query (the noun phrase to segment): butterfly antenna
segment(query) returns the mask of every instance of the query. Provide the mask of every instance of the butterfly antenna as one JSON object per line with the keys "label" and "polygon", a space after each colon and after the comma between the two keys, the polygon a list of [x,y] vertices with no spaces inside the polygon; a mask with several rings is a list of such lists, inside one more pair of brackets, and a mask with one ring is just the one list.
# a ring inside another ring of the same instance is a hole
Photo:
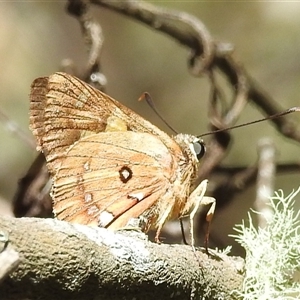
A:
{"label": "butterfly antenna", "polygon": [[274,119],[291,113],[296,112],[300,112],[300,107],[292,107],[282,112],[269,116],[268,117],[245,123],[239,125],[235,125],[233,126],[220,129],[205,133],[199,136],[200,137],[201,137],[209,135],[216,133],[225,131],[229,130],[246,126],[257,123],[267,120]]}
{"label": "butterfly antenna", "polygon": [[149,93],[146,92],[141,95],[141,96],[138,100],[138,101],[145,100],[147,103],[152,109],[161,120],[165,123],[167,127],[173,131],[173,132],[177,134],[179,132],[173,128],[162,116],[158,111],[152,99],[152,98]]}

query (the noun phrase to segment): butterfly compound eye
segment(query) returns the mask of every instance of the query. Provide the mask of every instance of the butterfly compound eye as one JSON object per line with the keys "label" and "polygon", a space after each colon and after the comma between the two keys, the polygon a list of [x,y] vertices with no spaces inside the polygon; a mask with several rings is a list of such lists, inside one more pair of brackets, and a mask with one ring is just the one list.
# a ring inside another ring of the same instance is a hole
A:
{"label": "butterfly compound eye", "polygon": [[197,159],[200,160],[204,155],[206,150],[204,142],[201,140],[198,141],[193,143],[192,146],[196,155]]}

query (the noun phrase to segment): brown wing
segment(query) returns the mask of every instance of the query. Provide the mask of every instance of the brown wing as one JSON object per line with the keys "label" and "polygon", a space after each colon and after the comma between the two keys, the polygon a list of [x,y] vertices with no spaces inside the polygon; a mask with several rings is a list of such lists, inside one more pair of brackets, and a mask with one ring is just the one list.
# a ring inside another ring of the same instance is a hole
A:
{"label": "brown wing", "polygon": [[129,109],[107,95],[94,88],[75,77],[64,73],[56,73],[50,76],[36,79],[32,84],[30,98],[30,126],[37,140],[38,146],[45,154],[50,172],[53,174],[60,164],[59,158],[63,157],[66,150],[75,142],[79,140],[85,131],[97,133],[103,131],[106,127],[107,117],[114,116],[125,122],[129,130],[136,132],[144,132],[149,133],[159,138],[169,149],[173,142],[169,136],[147,121]]}
{"label": "brown wing", "polygon": [[[75,143],[67,152],[66,158],[62,159],[61,166],[55,175],[52,195],[54,199],[54,211],[58,219],[89,225],[98,225],[115,229],[126,225],[129,219],[137,217],[150,208],[152,213],[147,215],[149,223],[153,224],[159,215],[157,204],[171,190],[171,186],[175,178],[177,165],[167,147],[157,138],[151,134],[127,132],[105,132],[88,136]],[[174,141],[174,150],[181,151]],[[170,206],[174,205],[170,200]]]}

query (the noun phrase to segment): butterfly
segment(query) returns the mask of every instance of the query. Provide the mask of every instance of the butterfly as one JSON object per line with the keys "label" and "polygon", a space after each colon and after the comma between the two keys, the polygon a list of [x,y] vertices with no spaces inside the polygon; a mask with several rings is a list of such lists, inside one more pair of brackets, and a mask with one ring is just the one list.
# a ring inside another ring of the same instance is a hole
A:
{"label": "butterfly", "polygon": [[44,152],[53,183],[51,195],[53,199],[53,210],[56,217],[61,220],[116,230],[124,227],[133,219],[142,217],[145,223],[144,229],[146,233],[151,227],[156,229],[155,241],[159,242],[159,237],[163,226],[167,220],[180,218],[186,215],[190,215],[191,231],[191,243],[194,244],[193,225],[193,218],[200,204],[212,204],[207,217],[209,222],[214,210],[215,202],[213,198],[205,197],[207,179],[195,186],[199,161],[205,150],[203,141],[198,137],[187,134],[177,134],[173,138],[131,110],[107,95],[75,77],[64,73],[56,73],[48,77],[37,78],[31,85],[30,104],[30,127],[37,141],[37,150]]}

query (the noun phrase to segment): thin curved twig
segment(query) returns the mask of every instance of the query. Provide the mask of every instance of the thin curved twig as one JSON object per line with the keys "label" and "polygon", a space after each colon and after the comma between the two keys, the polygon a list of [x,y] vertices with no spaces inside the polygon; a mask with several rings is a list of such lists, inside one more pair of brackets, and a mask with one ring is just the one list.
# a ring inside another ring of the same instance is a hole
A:
{"label": "thin curved twig", "polygon": [[101,53],[104,40],[102,29],[100,25],[93,17],[90,11],[90,6],[88,2],[80,0],[69,0],[67,8],[68,12],[75,17],[79,21],[83,35],[84,39],[88,52],[88,60],[86,69],[83,76],[79,76],[85,81],[94,85],[99,89],[103,91],[105,86],[107,82],[106,78],[101,71],[100,62]]}
{"label": "thin curved twig", "polygon": [[200,76],[202,72],[209,69],[214,58],[215,46],[212,38],[206,26],[197,18],[187,13],[177,11],[158,7],[141,1],[128,1],[90,0],[91,3],[106,7],[119,13],[126,15],[144,23],[155,30],[165,33],[179,42],[184,45],[188,45],[192,52],[189,61],[190,69],[193,75]]}
{"label": "thin curved twig", "polygon": [[[274,99],[265,92],[247,73],[238,62],[235,61],[227,47],[222,47],[223,43],[213,43],[211,38],[201,21],[186,13],[183,13],[183,18],[179,17],[181,13],[167,10],[141,1],[128,1],[88,0],[92,3],[100,6],[105,7],[144,23],[154,29],[167,34],[182,44],[195,51],[200,56],[204,55],[202,61],[205,62],[201,71],[208,67],[217,67],[227,78],[234,90],[240,85],[245,87],[249,94],[249,99],[258,106],[259,106],[266,115],[270,115],[278,113],[283,110]],[[287,137],[300,143],[300,132],[293,123],[285,117],[269,120],[276,125],[278,131]],[[231,114],[230,119],[235,120],[236,116]],[[179,21],[174,24],[174,20]],[[213,50],[212,45],[214,45],[215,50]],[[211,62],[212,54],[214,56]],[[190,19],[189,23],[186,19]],[[238,113],[240,109],[235,112]]]}

